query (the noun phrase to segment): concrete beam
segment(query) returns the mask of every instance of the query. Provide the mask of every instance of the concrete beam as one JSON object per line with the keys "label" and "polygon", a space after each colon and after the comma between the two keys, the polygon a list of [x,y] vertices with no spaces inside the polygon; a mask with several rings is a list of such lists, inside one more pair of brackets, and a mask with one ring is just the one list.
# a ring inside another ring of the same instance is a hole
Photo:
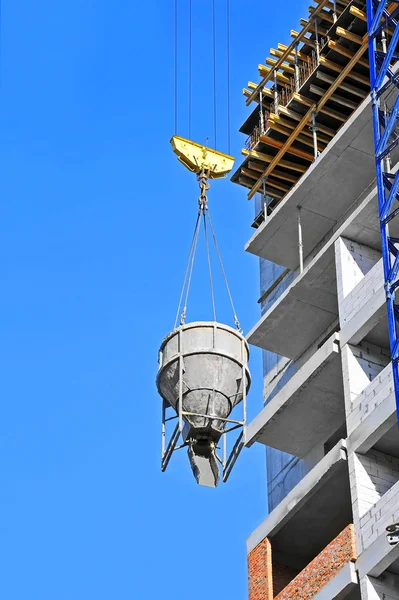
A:
{"label": "concrete beam", "polygon": [[[251,446],[256,441],[296,456],[302,458],[317,444],[330,438],[345,420],[345,412],[343,390],[341,361],[339,347],[339,334],[333,334],[311,357],[264,408],[248,426],[247,431],[247,445]],[[309,430],[309,422],[312,426]]]}

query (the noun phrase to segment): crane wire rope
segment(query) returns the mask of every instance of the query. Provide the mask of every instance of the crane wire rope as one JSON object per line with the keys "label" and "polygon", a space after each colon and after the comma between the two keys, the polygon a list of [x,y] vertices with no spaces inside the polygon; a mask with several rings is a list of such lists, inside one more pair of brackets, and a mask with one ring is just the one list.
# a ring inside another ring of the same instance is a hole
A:
{"label": "crane wire rope", "polygon": [[178,0],[175,0],[174,23],[174,86],[174,126],[175,134],[177,134],[178,124]]}
{"label": "crane wire rope", "polygon": [[202,210],[200,209],[198,213],[196,221],[187,263],[182,287],[175,320],[174,327],[176,330],[182,304],[184,294],[185,294],[184,307],[181,316],[181,320],[180,324],[184,323],[187,307],[188,297],[191,285],[191,282],[196,252],[199,234],[201,214]]}
{"label": "crane wire rope", "polygon": [[216,251],[219,261],[224,280],[226,288],[230,302],[233,314],[234,322],[237,328],[241,333],[241,327],[236,312],[232,296],[228,282],[227,277],[221,255],[220,251],[213,226],[209,211],[208,209],[207,215],[211,232],[213,239]]}
{"label": "crane wire rope", "polygon": [[213,0],[212,5],[213,8],[212,13],[212,22],[213,54],[213,93],[214,131],[214,148],[217,149],[217,104],[216,81],[216,19],[215,0]]}
{"label": "crane wire rope", "polygon": [[191,139],[192,110],[192,0],[190,0],[189,3],[189,62],[188,85],[188,118],[189,124],[188,128],[189,134],[189,139]]}
{"label": "crane wire rope", "polygon": [[217,321],[216,316],[215,298],[213,282],[211,262],[209,244],[205,210],[203,210],[203,216],[204,230],[205,236],[206,248],[208,267],[210,286],[212,305],[213,313],[213,317],[215,322]]}
{"label": "crane wire rope", "polygon": [[[214,321],[216,321],[216,308],[207,220],[216,251],[230,303],[236,328],[242,332],[235,308],[215,232],[207,204],[208,199],[205,191],[207,187],[206,178],[201,180],[202,174],[197,177],[200,183],[201,192],[198,211],[191,243],[177,310],[174,327],[175,329],[180,318],[180,326],[185,322],[186,314],[201,226],[203,221],[212,307]],[[228,152],[231,153],[231,126],[230,83],[230,0],[226,0],[226,35],[227,69],[226,103]],[[216,48],[216,7],[215,0],[212,1],[213,91],[213,106],[214,144],[215,150],[217,145],[217,97]],[[188,88],[188,124],[189,136],[191,139],[192,119],[192,0],[189,0],[189,43]],[[178,14],[178,0],[175,0],[175,48],[174,67],[175,105],[174,110],[175,128],[176,134],[178,127],[178,27],[179,23]]]}
{"label": "crane wire rope", "polygon": [[231,116],[230,93],[230,0],[226,0],[226,28],[227,62],[227,128],[228,150],[228,154],[231,155]]}

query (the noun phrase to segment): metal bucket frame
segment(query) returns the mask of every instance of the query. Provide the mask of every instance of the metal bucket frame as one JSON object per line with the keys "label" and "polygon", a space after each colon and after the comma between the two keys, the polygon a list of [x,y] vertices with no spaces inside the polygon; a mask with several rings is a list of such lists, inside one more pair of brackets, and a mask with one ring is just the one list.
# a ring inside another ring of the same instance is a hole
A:
{"label": "metal bucket frame", "polygon": [[[178,413],[164,398],[162,406],[161,451],[161,472],[165,471],[174,452],[183,448],[188,447],[188,443],[183,440],[183,421],[185,416],[203,417],[209,419],[209,415],[189,412],[183,410],[183,365],[182,338],[183,330],[179,328],[178,337],[178,345],[179,351],[178,355],[179,365],[179,384]],[[242,367],[242,379],[243,397],[240,403],[242,408],[242,420],[237,420],[219,417],[216,418],[219,421],[232,424],[232,426],[222,431],[221,437],[222,443],[222,458],[216,452],[216,457],[222,468],[222,481],[226,483],[246,441],[247,403],[247,376],[250,376],[248,366],[248,361],[244,358],[247,354],[247,345],[245,339],[241,338],[241,345]],[[227,434],[239,429],[240,431],[229,454],[227,450]],[[167,423],[177,420],[173,431],[170,435],[167,442]],[[173,415],[169,416],[172,410]]]}

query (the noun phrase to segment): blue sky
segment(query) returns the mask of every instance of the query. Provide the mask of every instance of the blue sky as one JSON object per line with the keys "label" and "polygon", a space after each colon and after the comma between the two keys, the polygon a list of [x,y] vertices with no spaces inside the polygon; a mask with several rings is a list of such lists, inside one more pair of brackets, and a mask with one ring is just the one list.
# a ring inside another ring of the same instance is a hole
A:
{"label": "blue sky", "polygon": [[[196,210],[197,182],[177,161],[168,144],[173,131],[173,0],[138,3],[130,0],[72,0],[65,2],[23,0],[2,3],[1,171],[0,247],[2,292],[0,299],[1,328],[0,509],[0,596],[9,600],[170,599],[189,592],[191,600],[226,598],[240,600],[246,597],[246,537],[266,515],[265,460],[262,446],[244,451],[229,481],[215,491],[196,486],[184,452],[173,459],[166,474],[159,472],[160,402],[155,386],[158,346],[173,322]],[[288,34],[307,13],[307,2],[265,3],[231,0],[231,66],[232,152],[239,158],[243,137],[236,131],[248,113],[241,91],[248,79],[257,80],[257,64],[265,59],[269,47],[289,40]],[[213,183],[209,202],[239,316],[246,332],[258,320],[258,261],[242,250],[252,232],[253,204],[247,202],[245,191],[226,181]],[[211,0],[194,1],[193,137],[201,141],[212,135]],[[218,137],[226,145],[224,1],[218,0]],[[202,288],[203,256],[193,286],[188,320],[210,318],[209,293]],[[251,368],[254,381],[249,400],[249,415],[253,417],[262,405],[261,355],[253,350]],[[186,60],[187,46],[181,33],[180,135],[187,135]],[[232,323],[221,287],[217,284],[219,320]]]}

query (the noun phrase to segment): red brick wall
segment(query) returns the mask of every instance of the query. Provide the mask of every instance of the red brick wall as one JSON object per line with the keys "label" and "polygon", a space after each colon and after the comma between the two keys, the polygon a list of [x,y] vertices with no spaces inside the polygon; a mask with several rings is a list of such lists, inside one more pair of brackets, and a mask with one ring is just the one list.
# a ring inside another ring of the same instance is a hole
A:
{"label": "red brick wall", "polygon": [[276,596],[297,576],[300,571],[278,563],[272,562],[272,569],[273,591],[273,596]]}
{"label": "red brick wall", "polygon": [[353,525],[349,525],[314,559],[276,596],[276,600],[309,600],[315,596],[342,568],[346,563],[356,560],[355,538],[354,536]]}
{"label": "red brick wall", "polygon": [[265,538],[248,554],[248,574],[249,600],[273,600],[272,567],[271,547],[269,539]]}

